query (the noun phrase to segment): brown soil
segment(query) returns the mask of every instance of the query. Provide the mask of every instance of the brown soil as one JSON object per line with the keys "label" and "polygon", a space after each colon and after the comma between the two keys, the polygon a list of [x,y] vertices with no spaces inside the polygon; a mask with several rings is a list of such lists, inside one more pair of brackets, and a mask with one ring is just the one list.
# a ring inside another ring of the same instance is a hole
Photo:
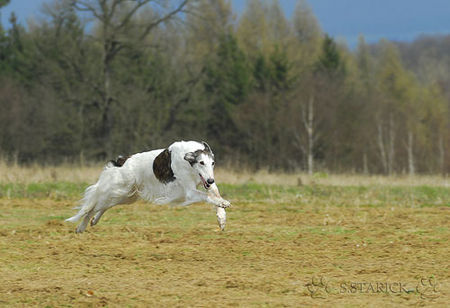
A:
{"label": "brown soil", "polygon": [[225,232],[218,231],[213,210],[206,205],[196,205],[186,208],[174,208],[140,203],[115,208],[107,212],[100,223],[83,234],[74,234],[74,226],[61,220],[74,214],[71,201],[0,199],[0,273],[2,281],[0,285],[0,304],[19,306],[160,306],[320,306],[446,306],[450,303],[449,223],[450,209],[446,207],[413,208],[312,206],[300,207],[295,202],[250,204],[235,202],[233,208],[228,211],[229,221]]}

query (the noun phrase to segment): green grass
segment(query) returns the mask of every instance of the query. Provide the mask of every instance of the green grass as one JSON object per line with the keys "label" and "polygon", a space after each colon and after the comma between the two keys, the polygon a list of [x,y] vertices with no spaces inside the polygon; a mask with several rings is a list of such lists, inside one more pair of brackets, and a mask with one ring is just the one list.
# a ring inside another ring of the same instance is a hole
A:
{"label": "green grass", "polygon": [[359,200],[359,205],[370,207],[374,207],[387,204],[418,205],[422,207],[433,206],[437,205],[450,206],[450,189],[445,187],[418,186],[414,187],[408,186],[403,187],[383,186],[330,186],[316,185],[296,187],[289,186],[264,185],[251,183],[244,185],[234,185],[224,184],[220,186],[223,197],[238,198],[242,201],[271,201],[290,200],[295,199],[300,200],[307,200],[311,198],[319,198],[323,200],[337,201],[338,205],[352,205],[348,200]]}
{"label": "green grass", "polygon": [[[250,183],[242,185],[221,184],[219,187],[224,198],[246,202],[278,202],[307,204],[313,202],[326,206],[331,203],[336,206],[343,207],[350,206],[377,207],[389,205],[394,206],[424,207],[445,206],[450,206],[450,189],[445,187],[415,186],[396,187],[392,186],[330,186],[316,185],[296,187],[292,186],[281,186]],[[19,184],[0,184],[0,198],[18,198],[64,200],[80,199],[88,183],[54,182],[45,183]],[[283,207],[284,211],[301,212],[302,208],[294,207]]]}
{"label": "green grass", "polygon": [[16,183],[0,184],[0,198],[31,198],[46,199],[48,198],[56,200],[65,199],[72,199],[81,196],[88,184],[84,183],[60,182],[47,182],[43,183],[36,183],[26,184]]}

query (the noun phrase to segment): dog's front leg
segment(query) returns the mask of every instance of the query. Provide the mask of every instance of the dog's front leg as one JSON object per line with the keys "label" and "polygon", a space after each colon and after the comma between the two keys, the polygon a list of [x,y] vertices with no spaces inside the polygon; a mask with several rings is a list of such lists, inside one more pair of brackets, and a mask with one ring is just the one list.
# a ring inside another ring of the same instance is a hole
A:
{"label": "dog's front leg", "polygon": [[213,203],[211,199],[210,201],[209,195],[205,193],[195,189],[191,189],[186,191],[185,200],[186,201],[182,203],[181,206],[186,206],[195,203],[200,202],[204,202]]}
{"label": "dog's front leg", "polygon": [[207,202],[219,207],[226,208],[231,205],[229,201],[223,199],[218,192],[217,185],[213,184],[210,189],[210,193],[206,193],[198,190],[194,188],[195,189],[189,189],[186,191],[185,202],[180,205],[188,205],[193,203],[202,202]]}
{"label": "dog's front leg", "polygon": [[231,206],[231,203],[227,200],[223,199],[220,194],[217,186],[214,182],[209,189],[208,191],[209,197],[215,201],[212,203],[219,207],[223,208],[227,208]]}
{"label": "dog's front leg", "polygon": [[217,185],[215,183],[210,187],[209,192],[209,194],[216,198],[220,200],[222,204],[227,206],[217,206],[216,204],[216,214],[218,223],[221,230],[222,231],[224,231],[226,223],[226,214],[225,207],[229,207],[231,205],[230,202],[222,198],[219,192]]}
{"label": "dog's front leg", "polygon": [[206,202],[214,204],[216,208],[216,213],[217,219],[219,226],[222,231],[225,229],[226,219],[226,214],[225,207],[230,207],[230,202],[223,199],[220,195],[216,185],[214,183],[208,192],[209,193],[205,193],[201,191],[195,190],[189,190],[186,195],[186,201],[181,205],[187,205],[198,202]]}
{"label": "dog's front leg", "polygon": [[217,206],[216,207],[216,211],[217,221],[222,232],[223,230],[224,232],[226,221],[226,213],[225,208]]}

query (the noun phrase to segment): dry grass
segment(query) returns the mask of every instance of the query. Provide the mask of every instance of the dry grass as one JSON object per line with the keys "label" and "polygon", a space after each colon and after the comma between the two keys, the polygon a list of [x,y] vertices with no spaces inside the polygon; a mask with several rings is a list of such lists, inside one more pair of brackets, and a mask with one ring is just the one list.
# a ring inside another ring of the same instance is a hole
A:
{"label": "dry grass", "polygon": [[[15,306],[98,306],[121,307],[127,306],[184,307],[259,306],[282,307],[317,306],[373,307],[396,306],[447,306],[450,300],[449,233],[449,208],[444,206],[413,208],[404,202],[396,205],[384,204],[376,207],[364,206],[345,206],[345,199],[334,198],[341,206],[328,203],[321,194],[305,198],[285,198],[283,202],[243,202],[233,195],[234,206],[229,212],[229,224],[226,232],[218,232],[213,211],[203,205],[181,208],[148,205],[140,203],[115,208],[109,211],[99,225],[80,235],[73,233],[74,226],[61,221],[72,214],[72,201],[13,199],[0,199],[0,271],[2,279],[0,286],[0,304]],[[342,285],[353,283],[389,283],[397,287],[393,292],[366,293],[367,288],[354,292],[342,292]],[[428,283],[420,286],[420,278],[430,278],[438,283],[435,290]],[[329,285],[326,289],[319,283],[322,276]],[[403,284],[405,290],[398,293],[398,282]],[[367,200],[369,205],[381,200]]]}
{"label": "dry grass", "polygon": [[[96,180],[102,166],[82,167],[65,166],[44,168],[39,166],[28,167],[10,166],[0,162],[0,295],[0,305],[19,306],[107,306],[111,307],[186,306],[262,306],[279,307],[318,306],[373,307],[396,306],[431,306],[446,307],[450,301],[450,266],[448,261],[450,230],[450,194],[448,179],[440,177],[389,177],[339,176],[319,174],[314,176],[240,172],[239,174],[219,169],[216,176],[220,186],[224,196],[232,200],[233,206],[228,212],[228,223],[226,232],[218,232],[213,210],[203,204],[180,208],[139,203],[115,207],[106,213],[100,224],[80,235],[74,234],[74,226],[62,221],[75,213],[72,209],[85,186]],[[375,292],[367,287],[379,283],[394,286],[393,291]],[[350,289],[350,283],[367,283],[359,289]],[[399,293],[398,283],[404,286]]]}
{"label": "dry grass", "polygon": [[63,165],[55,167],[46,167],[36,164],[29,166],[22,166],[15,164],[10,164],[0,159],[0,183],[18,183],[27,184],[31,183],[54,182],[58,181],[63,182],[86,183],[92,183],[96,181],[103,167],[102,165],[85,166]]}
{"label": "dry grass", "polygon": [[[450,187],[450,178],[436,175],[399,176],[361,175],[354,174],[340,175],[330,175],[323,173],[318,173],[312,176],[302,173],[287,174],[283,173],[270,173],[266,171],[252,172],[243,170],[238,172],[229,170],[224,168],[218,168],[216,171],[216,178],[219,183],[237,184],[238,185],[245,184],[250,182],[259,184],[297,186],[298,185],[311,185],[315,184],[319,185],[336,186],[370,186],[377,185],[400,186],[431,186]],[[25,167],[14,164],[9,164],[4,161],[0,160],[0,183],[21,183],[25,184],[41,182],[55,182],[94,183],[97,179],[103,167],[102,163],[88,166],[65,165],[54,167],[43,167],[39,165],[34,165]]]}

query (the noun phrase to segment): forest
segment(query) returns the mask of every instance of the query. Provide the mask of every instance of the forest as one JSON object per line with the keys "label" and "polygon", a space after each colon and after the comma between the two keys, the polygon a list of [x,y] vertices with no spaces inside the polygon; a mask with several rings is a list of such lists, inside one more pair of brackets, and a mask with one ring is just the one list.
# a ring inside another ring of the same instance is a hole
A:
{"label": "forest", "polygon": [[[323,32],[306,0],[298,0],[294,11],[288,19],[276,0],[249,0],[244,11],[238,15],[227,0],[61,0],[47,2],[42,8],[42,12],[25,25],[18,22],[17,17],[0,15],[10,25],[7,29],[0,26],[0,158],[21,164],[37,163],[47,165],[106,161],[115,157],[167,146],[175,140],[206,140],[214,150],[219,166],[232,168],[265,169],[270,171],[384,174],[449,174],[450,167],[450,35],[422,36],[409,43],[384,40],[369,45],[362,35],[355,49]],[[0,6],[6,5],[9,0],[0,0]]]}

